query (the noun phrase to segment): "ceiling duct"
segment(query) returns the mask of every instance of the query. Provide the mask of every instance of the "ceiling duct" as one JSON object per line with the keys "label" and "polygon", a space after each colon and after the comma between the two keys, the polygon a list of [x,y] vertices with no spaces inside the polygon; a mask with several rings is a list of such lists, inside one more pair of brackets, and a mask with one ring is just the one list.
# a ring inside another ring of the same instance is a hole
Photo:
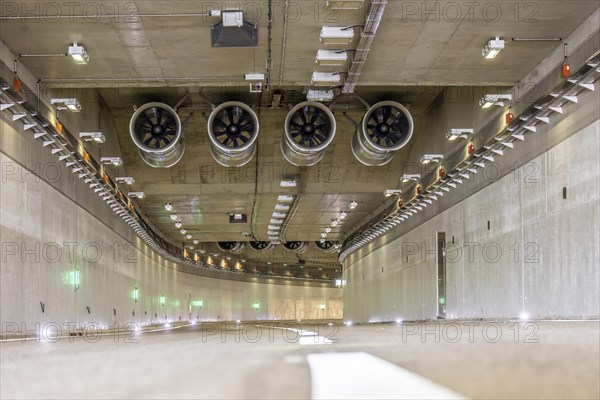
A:
{"label": "ceiling duct", "polygon": [[298,253],[296,254],[301,254],[307,251],[308,247],[308,243],[307,242],[297,241],[290,241],[288,242],[284,242],[283,245],[284,249],[288,251]]}
{"label": "ceiling duct", "polygon": [[134,144],[138,147],[141,158],[149,165],[156,168],[168,168],[173,166],[179,162],[183,156],[185,150],[183,138],[182,125],[179,117],[173,108],[163,103],[157,102],[148,103],[138,108],[134,113],[130,122],[130,134]]}
{"label": "ceiling duct", "polygon": [[285,121],[284,132],[284,136],[281,142],[281,150],[284,157],[287,161],[296,166],[312,166],[319,162],[323,157],[326,151],[327,146],[331,143],[335,135],[336,129],[336,123],[334,115],[323,103],[306,101],[297,105],[290,110]]}
{"label": "ceiling duct", "polygon": [[235,101],[231,101],[222,104],[215,108],[210,115],[208,122],[208,132],[211,143],[211,153],[214,159],[220,164],[226,167],[240,167],[248,163],[252,158],[256,152],[256,147],[255,143],[259,132],[259,122],[256,114],[249,106],[243,103]]}
{"label": "ceiling duct", "polygon": [[240,254],[243,250],[245,246],[245,243],[243,242],[225,241],[227,242],[217,242],[217,244],[218,248],[222,251],[227,252],[234,254]]}
{"label": "ceiling duct", "polygon": [[256,251],[260,252],[264,252],[271,251],[275,246],[276,245],[271,242],[267,241],[250,241],[249,244],[250,248],[251,248]]}
{"label": "ceiling duct", "polygon": [[315,241],[315,243],[318,249],[324,252],[329,253],[334,253],[337,249],[335,246],[335,242],[331,241],[322,241],[324,242],[319,241]]}
{"label": "ceiling duct", "polygon": [[243,47],[257,47],[258,41],[258,27],[243,20],[243,15],[242,11],[236,10],[225,10],[221,12],[222,22],[212,26],[211,31],[211,43],[212,47],[230,48]]}
{"label": "ceiling duct", "polygon": [[357,160],[363,164],[369,166],[382,166],[389,162],[397,151],[407,144],[411,138],[414,128],[412,116],[406,108],[397,102],[389,101],[383,101],[372,106],[366,113],[356,131],[352,141],[352,151]]}

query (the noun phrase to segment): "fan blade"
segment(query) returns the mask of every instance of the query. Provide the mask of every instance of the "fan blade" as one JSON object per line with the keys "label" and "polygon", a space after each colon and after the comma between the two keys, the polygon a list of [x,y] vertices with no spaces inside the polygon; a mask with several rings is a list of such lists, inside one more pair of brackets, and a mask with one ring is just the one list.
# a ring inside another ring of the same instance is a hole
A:
{"label": "fan blade", "polygon": [[243,131],[252,132],[254,129],[253,123],[252,122],[248,122],[247,124],[240,126],[240,130]]}
{"label": "fan blade", "polygon": [[227,124],[221,120],[220,119],[216,119],[214,120],[213,129],[215,128],[215,125],[219,125],[217,126],[223,129],[225,129],[227,128]]}
{"label": "fan blade", "polygon": [[384,106],[382,112],[383,122],[386,123],[387,123],[389,118],[391,115],[391,111],[392,111],[390,106]]}
{"label": "fan blade", "polygon": [[237,122],[237,124],[242,125],[249,115],[245,110],[243,110],[241,115]]}
{"label": "fan blade", "polygon": [[154,124],[145,111],[142,115],[143,117],[143,118],[147,124],[148,124],[151,128]]}
{"label": "fan blade", "polygon": [[163,109],[158,107],[157,109],[156,107],[153,109],[157,110],[155,111],[155,115],[157,119],[157,124],[161,124],[162,123],[163,115]]}
{"label": "fan blade", "polygon": [[315,123],[317,119],[321,113],[321,110],[319,108],[315,108],[313,112],[313,115],[310,121],[311,124],[315,124]]}
{"label": "fan blade", "polygon": [[234,121],[233,109],[230,107],[231,108],[227,108],[226,111],[229,119],[229,123],[232,124],[236,123]]}
{"label": "fan blade", "polygon": [[302,118],[302,119],[305,125],[308,121],[308,107],[304,107],[301,114]]}
{"label": "fan blade", "polygon": [[326,136],[319,133],[315,133],[314,135],[315,139],[321,140],[320,141],[320,143],[324,142],[326,140]]}
{"label": "fan blade", "polygon": [[301,126],[300,124],[293,120],[290,121],[290,125],[291,125],[295,127],[300,128]]}
{"label": "fan blade", "polygon": [[143,142],[146,146],[149,146],[149,144],[153,139],[152,135],[150,138]]}

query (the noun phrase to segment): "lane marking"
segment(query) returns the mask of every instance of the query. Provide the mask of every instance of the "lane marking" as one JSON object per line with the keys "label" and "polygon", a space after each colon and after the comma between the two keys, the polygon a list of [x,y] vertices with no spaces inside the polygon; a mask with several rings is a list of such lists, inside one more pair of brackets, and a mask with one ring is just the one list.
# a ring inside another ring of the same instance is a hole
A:
{"label": "lane marking", "polygon": [[307,360],[310,367],[312,388],[311,389],[312,399],[430,399],[464,399],[466,398],[450,390],[419,375],[364,352],[354,352],[350,353],[315,353],[307,355]]}

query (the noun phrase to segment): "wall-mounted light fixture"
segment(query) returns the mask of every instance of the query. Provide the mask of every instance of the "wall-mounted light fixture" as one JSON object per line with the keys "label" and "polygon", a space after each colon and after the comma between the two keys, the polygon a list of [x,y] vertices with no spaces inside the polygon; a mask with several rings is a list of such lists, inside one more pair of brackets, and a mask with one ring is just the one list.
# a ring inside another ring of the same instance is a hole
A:
{"label": "wall-mounted light fixture", "polygon": [[65,107],[58,107],[59,111],[61,109],[67,109],[72,112],[80,112],[82,108],[80,103],[79,102],[76,98],[51,98],[51,104],[61,104]]}
{"label": "wall-mounted light fixture", "polygon": [[106,139],[102,132],[81,132],[80,131],[79,136],[84,142],[89,142],[104,143]]}
{"label": "wall-mounted light fixture", "polygon": [[121,158],[119,157],[102,157],[101,156],[100,161],[103,165],[111,165],[117,167],[123,166],[122,165],[123,163]]}
{"label": "wall-mounted light fixture", "polygon": [[512,94],[486,94],[479,102],[480,107],[485,108],[489,108],[493,105],[504,106],[504,100],[512,101]]}
{"label": "wall-mounted light fixture", "polygon": [[145,198],[145,196],[144,192],[129,192],[128,195],[128,197],[132,198],[136,198],[143,199]]}
{"label": "wall-mounted light fixture", "polygon": [[135,178],[133,177],[117,177],[116,176],[115,181],[120,184],[124,184],[131,185],[135,183]]}
{"label": "wall-mounted light fixture", "polygon": [[421,179],[421,175],[419,174],[404,174],[402,177],[402,182],[405,183],[409,182],[410,181],[418,181]]}
{"label": "wall-mounted light fixture", "polygon": [[449,130],[446,134],[446,138],[451,141],[453,141],[459,138],[463,139],[467,139],[469,136],[473,134],[474,130],[472,129],[453,128]]}
{"label": "wall-mounted light fixture", "polygon": [[384,191],[384,196],[386,197],[390,197],[393,195],[400,195],[402,194],[402,190],[398,189],[388,189]]}
{"label": "wall-mounted light fixture", "polygon": [[423,164],[427,164],[431,162],[438,162],[442,161],[444,157],[443,154],[425,154],[420,158],[420,162]]}

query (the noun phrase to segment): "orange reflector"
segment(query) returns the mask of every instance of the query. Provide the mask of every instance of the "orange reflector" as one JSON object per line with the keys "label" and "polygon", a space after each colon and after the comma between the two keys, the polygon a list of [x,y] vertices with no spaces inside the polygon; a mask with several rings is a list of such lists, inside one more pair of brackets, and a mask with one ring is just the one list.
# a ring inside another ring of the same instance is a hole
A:
{"label": "orange reflector", "polygon": [[56,123],[55,127],[58,133],[62,134],[63,132],[63,126],[60,122],[56,122]]}
{"label": "orange reflector", "polygon": [[90,156],[88,152],[84,152],[83,157],[84,161],[89,162],[90,160]]}
{"label": "orange reflector", "polygon": [[467,151],[469,155],[473,155],[475,152],[475,147],[473,143],[474,142],[470,142],[468,146]]}
{"label": "orange reflector", "polygon": [[19,78],[15,76],[14,80],[13,78],[12,86],[14,90],[20,94],[22,94],[22,83]]}
{"label": "orange reflector", "polygon": [[422,194],[422,189],[421,185],[418,185],[416,189],[417,194],[420,195]]}
{"label": "orange reflector", "polygon": [[561,71],[561,77],[564,78],[568,77],[570,74],[570,66],[566,62],[562,64]]}
{"label": "orange reflector", "polygon": [[445,175],[445,170],[443,166],[444,165],[440,165],[438,172],[440,178],[443,178]]}
{"label": "orange reflector", "polygon": [[514,115],[511,111],[507,112],[505,116],[505,120],[506,124],[510,124],[513,120],[514,119]]}
{"label": "orange reflector", "polygon": [[106,174],[104,174],[103,178],[106,183],[108,183],[109,179],[108,175]]}

